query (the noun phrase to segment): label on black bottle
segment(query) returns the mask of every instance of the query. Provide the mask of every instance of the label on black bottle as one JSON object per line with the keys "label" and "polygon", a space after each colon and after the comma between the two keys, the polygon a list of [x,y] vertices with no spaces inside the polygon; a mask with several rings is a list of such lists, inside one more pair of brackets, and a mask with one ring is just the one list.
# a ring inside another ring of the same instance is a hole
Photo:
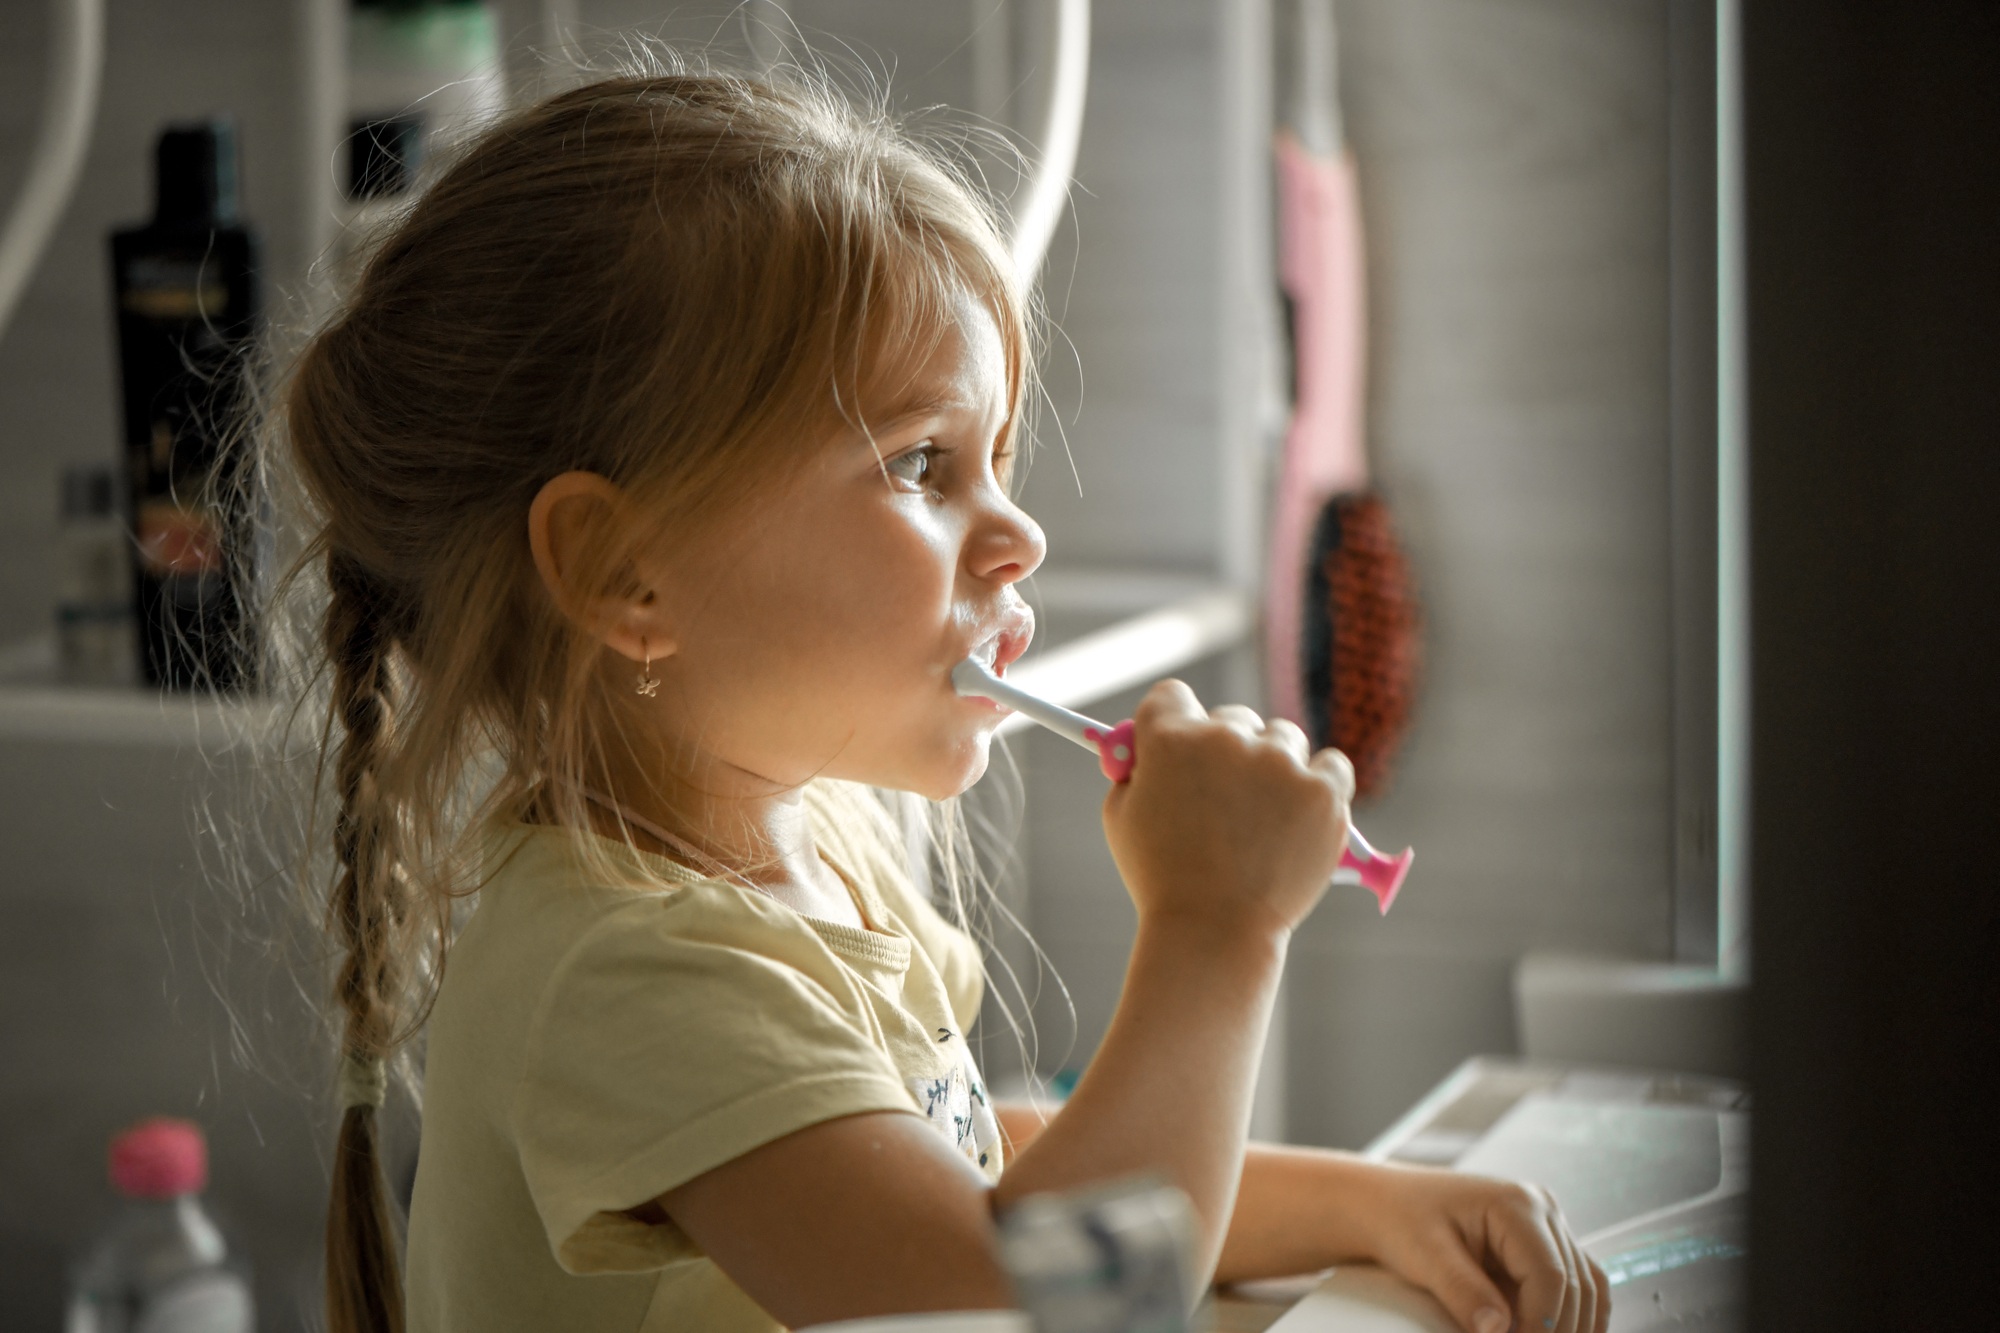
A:
{"label": "label on black bottle", "polygon": [[121,304],[124,310],[147,319],[170,321],[213,320],[227,313],[230,292],[221,272],[200,260],[174,257],[149,256],[136,258],[127,266]]}

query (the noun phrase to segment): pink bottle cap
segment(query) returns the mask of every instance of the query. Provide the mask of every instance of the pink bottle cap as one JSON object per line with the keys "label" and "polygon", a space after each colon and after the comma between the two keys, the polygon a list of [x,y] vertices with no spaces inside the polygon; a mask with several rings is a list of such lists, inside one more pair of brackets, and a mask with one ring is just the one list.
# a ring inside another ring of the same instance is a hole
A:
{"label": "pink bottle cap", "polygon": [[116,1188],[128,1197],[143,1199],[166,1199],[200,1191],[207,1182],[207,1149],[201,1129],[191,1121],[158,1116],[138,1123],[112,1138],[109,1153],[109,1177]]}

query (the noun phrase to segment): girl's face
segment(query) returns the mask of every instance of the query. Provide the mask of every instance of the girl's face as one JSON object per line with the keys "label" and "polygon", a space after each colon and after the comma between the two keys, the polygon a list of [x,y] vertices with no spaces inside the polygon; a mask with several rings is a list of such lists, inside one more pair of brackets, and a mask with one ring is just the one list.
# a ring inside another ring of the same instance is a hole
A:
{"label": "girl's face", "polygon": [[662,688],[646,706],[680,754],[692,747],[714,766],[787,786],[825,775],[942,798],[963,791],[984,772],[992,732],[1003,716],[993,704],[957,696],[948,677],[954,664],[984,647],[1002,668],[1028,647],[1034,619],[1015,588],[1046,554],[1043,532],[1006,494],[1011,458],[1000,452],[1007,409],[1006,365],[995,321],[980,302],[961,294],[954,328],[913,377],[902,416],[840,437],[794,466],[774,465],[769,483],[715,539],[673,559],[656,580],[674,652],[652,666]]}

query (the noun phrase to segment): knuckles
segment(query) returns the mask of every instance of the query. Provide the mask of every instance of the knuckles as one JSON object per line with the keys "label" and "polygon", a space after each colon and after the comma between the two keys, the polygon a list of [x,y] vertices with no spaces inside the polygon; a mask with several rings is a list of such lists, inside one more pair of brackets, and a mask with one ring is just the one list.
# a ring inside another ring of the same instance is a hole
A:
{"label": "knuckles", "polygon": [[1542,1187],[1496,1182],[1497,1203],[1500,1208],[1524,1222],[1534,1223],[1553,1213],[1553,1199]]}

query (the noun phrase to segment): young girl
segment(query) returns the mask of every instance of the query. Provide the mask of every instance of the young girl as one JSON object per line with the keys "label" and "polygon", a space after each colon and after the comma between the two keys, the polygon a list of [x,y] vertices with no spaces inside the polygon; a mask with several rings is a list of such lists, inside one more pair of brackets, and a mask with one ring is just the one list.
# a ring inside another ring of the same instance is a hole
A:
{"label": "young girl", "polygon": [[[874,1313],[1006,1306],[993,1215],[1022,1197],[1152,1171],[1192,1197],[1202,1269],[1225,1281],[1373,1258],[1436,1293],[1467,1331],[1602,1329],[1608,1291],[1545,1195],[1505,1184],[1244,1142],[1252,1080],[1290,932],[1319,899],[1344,842],[1351,775],[1344,759],[1238,706],[1206,711],[1179,682],[1155,687],[1136,714],[1143,764],[1106,798],[1103,823],[1140,921],[1120,1007],[1087,1073],[1059,1114],[991,1105],[966,1046],[983,975],[977,948],[912,887],[899,830],[869,787],[950,799],[981,776],[999,711],[951,690],[950,667],[975,652],[1004,667],[1027,647],[1033,622],[1016,589],[1043,559],[1042,533],[1009,499],[1008,478],[1030,369],[1023,296],[987,211],[941,163],[824,90],[710,74],[612,79],[554,97],[493,127],[430,189],[369,262],[348,305],[304,352],[282,402],[290,456],[314,508],[328,594],[321,640],[331,670],[338,874],[327,918],[341,945],[342,1115],[329,1220],[328,1300],[334,1330],[765,1330]],[[375,1153],[385,1067],[427,1018],[422,1140],[402,1283]],[[478,908],[453,936],[451,904],[475,887]]]}

